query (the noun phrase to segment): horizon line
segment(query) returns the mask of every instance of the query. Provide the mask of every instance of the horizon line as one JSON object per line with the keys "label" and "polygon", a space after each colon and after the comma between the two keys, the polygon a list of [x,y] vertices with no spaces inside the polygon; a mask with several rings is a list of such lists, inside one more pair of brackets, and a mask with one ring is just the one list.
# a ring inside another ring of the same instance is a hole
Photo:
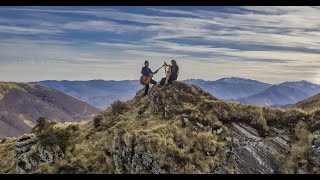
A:
{"label": "horizon line", "polygon": [[[59,81],[57,82],[66,81],[73,82],[90,81],[113,81],[117,82],[126,81],[139,81],[139,79],[125,79],[121,80],[109,79],[93,79],[81,80],[77,79],[71,80],[65,79],[61,80],[53,79],[46,79],[44,80],[20,81],[10,81],[0,80],[0,82],[8,82],[25,83],[32,83],[46,81]],[[303,81],[318,85],[320,85],[320,84],[319,84],[305,80],[301,80],[285,81],[280,82],[276,83],[270,83],[262,81],[256,79],[252,79],[243,77],[236,77],[232,76],[230,77],[223,77],[215,79],[211,79],[207,80],[199,78],[191,78],[179,80],[178,81],[194,80],[211,81],[211,82],[216,81],[223,79],[229,79],[233,78],[249,80],[253,81],[257,81],[261,83],[272,84],[270,85],[275,85],[287,82],[301,82]]]}

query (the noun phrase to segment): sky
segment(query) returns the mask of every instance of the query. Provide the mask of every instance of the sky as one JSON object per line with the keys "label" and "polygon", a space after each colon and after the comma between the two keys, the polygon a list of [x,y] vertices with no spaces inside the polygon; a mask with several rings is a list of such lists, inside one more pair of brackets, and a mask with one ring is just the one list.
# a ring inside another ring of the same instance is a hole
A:
{"label": "sky", "polygon": [[[89,80],[93,79],[116,80],[139,80],[141,68],[145,60],[149,60],[152,71],[159,68],[163,63],[175,58],[180,68],[179,79],[195,79],[214,80],[226,77],[239,77],[248,78],[270,83],[305,80],[315,83],[320,84],[320,7],[295,6],[247,7],[220,6],[216,7],[164,6],[136,6],[132,7],[94,6],[62,7],[43,6],[37,7],[27,6],[11,7],[0,7],[0,81],[11,81],[26,82],[44,80]],[[164,68],[153,77],[156,81],[164,76]]]}

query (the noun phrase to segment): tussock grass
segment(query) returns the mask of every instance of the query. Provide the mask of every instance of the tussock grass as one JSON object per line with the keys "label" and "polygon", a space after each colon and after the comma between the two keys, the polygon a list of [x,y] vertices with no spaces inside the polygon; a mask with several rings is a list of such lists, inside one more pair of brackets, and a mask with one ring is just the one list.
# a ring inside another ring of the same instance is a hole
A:
{"label": "tussock grass", "polygon": [[308,167],[309,163],[308,161],[310,148],[311,148],[312,136],[309,130],[308,124],[305,122],[300,121],[296,126],[294,130],[295,134],[294,133],[296,140],[291,145],[290,154],[289,156],[282,167],[281,170],[282,173],[288,173],[290,174],[297,173],[297,170],[300,169],[307,171],[308,171]]}
{"label": "tussock grass", "polygon": [[13,160],[15,155],[15,153],[14,149],[17,138],[6,138],[0,141],[0,174],[4,174],[11,173],[9,174],[15,173],[15,164]]}
{"label": "tussock grass", "polygon": [[115,114],[119,114],[123,113],[123,112],[128,110],[128,107],[126,103],[119,100],[116,101],[115,101],[111,104],[112,112]]}
{"label": "tussock grass", "polygon": [[38,124],[33,128],[32,132],[33,132],[38,135],[37,136],[41,144],[42,144],[46,146],[47,145],[51,146],[58,145],[63,152],[65,152],[66,148],[67,147],[69,143],[70,133],[67,129],[63,128],[57,128],[53,127],[59,123],[55,121],[51,122],[50,122],[45,118],[44,117],[40,117],[37,121]]}

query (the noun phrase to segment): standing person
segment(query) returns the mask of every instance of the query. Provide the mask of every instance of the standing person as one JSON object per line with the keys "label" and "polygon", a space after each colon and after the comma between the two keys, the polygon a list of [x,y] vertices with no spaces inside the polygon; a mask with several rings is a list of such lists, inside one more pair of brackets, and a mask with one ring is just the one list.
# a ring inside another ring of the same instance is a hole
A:
{"label": "standing person", "polygon": [[174,81],[177,80],[179,72],[179,67],[176,62],[175,60],[171,60],[171,65],[169,65],[169,68],[167,72],[166,73],[166,77],[161,79],[160,84],[161,85],[167,84],[171,84],[173,80]]}
{"label": "standing person", "polygon": [[149,83],[153,84],[154,85],[158,83],[156,81],[152,79],[153,74],[155,74],[159,71],[157,70],[154,72],[153,73],[149,67],[149,62],[147,61],[145,61],[144,64],[146,66],[142,67],[141,74],[144,75],[140,78],[143,78],[143,83],[145,86],[145,91],[144,95],[147,95],[149,88]]}

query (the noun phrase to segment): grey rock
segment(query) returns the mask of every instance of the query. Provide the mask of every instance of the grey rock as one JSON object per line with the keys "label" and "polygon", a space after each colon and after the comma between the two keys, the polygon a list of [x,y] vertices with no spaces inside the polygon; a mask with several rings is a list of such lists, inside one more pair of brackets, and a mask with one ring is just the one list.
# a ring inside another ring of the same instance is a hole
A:
{"label": "grey rock", "polygon": [[217,134],[219,135],[220,134],[223,132],[223,128],[219,128],[216,133]]}
{"label": "grey rock", "polygon": [[307,174],[307,172],[301,169],[298,169],[297,172],[297,174]]}
{"label": "grey rock", "polygon": [[169,105],[165,105],[164,110],[164,116],[167,118],[171,117],[170,116],[170,109],[171,109]]}
{"label": "grey rock", "polygon": [[320,147],[320,139],[316,139],[315,141],[314,139],[313,145],[316,147]]}
{"label": "grey rock", "polygon": [[212,127],[213,132],[215,129],[215,131],[219,129],[220,127],[221,129],[221,126],[217,124],[214,124]]}
{"label": "grey rock", "polygon": [[15,150],[16,156],[15,154],[14,160],[16,164],[16,173],[22,174],[27,173],[33,169],[37,168],[40,162],[44,162],[50,164],[54,163],[54,161],[60,159],[64,158],[64,155],[59,146],[43,146],[37,139],[34,134],[27,134],[18,139],[15,145]]}
{"label": "grey rock", "polygon": [[189,120],[187,118],[183,118],[184,123],[187,124],[189,123]]}
{"label": "grey rock", "polygon": [[152,163],[153,162],[152,157],[150,154],[144,153],[142,156],[142,162],[146,167],[150,168]]}
{"label": "grey rock", "polygon": [[311,148],[310,159],[311,163],[319,167],[320,167],[320,147],[316,148]]}
{"label": "grey rock", "polygon": [[159,95],[155,93],[151,93],[150,96],[150,104],[151,108],[153,111],[154,112],[161,112],[163,108],[162,102],[160,101],[160,97]]}
{"label": "grey rock", "polygon": [[185,118],[189,117],[185,114],[180,115],[184,118]]}
{"label": "grey rock", "polygon": [[[253,174],[257,173],[268,174],[274,173],[278,171],[282,163],[286,158],[286,153],[290,148],[289,143],[290,139],[287,134],[278,134],[277,136],[273,137],[264,138],[260,137],[257,131],[251,127],[240,123],[232,123],[229,129],[232,135],[232,142],[233,146],[231,152],[234,153],[237,162],[239,162],[235,164],[235,173],[244,173]],[[285,133],[283,130],[281,133]]]}

